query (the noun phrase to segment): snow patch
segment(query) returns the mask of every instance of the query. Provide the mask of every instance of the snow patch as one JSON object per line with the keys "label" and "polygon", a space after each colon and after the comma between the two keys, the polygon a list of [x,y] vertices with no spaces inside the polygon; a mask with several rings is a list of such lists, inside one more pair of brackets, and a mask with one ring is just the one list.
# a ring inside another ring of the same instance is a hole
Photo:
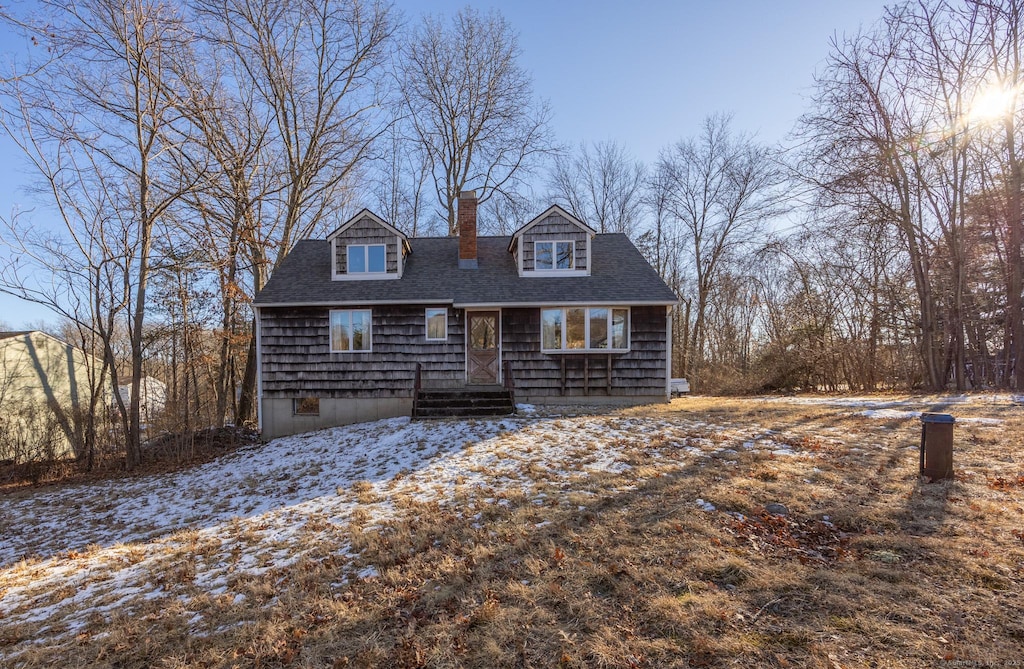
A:
{"label": "snow patch", "polygon": [[694,500],[697,507],[706,512],[712,512],[716,510],[716,507],[712,504],[700,498]]}

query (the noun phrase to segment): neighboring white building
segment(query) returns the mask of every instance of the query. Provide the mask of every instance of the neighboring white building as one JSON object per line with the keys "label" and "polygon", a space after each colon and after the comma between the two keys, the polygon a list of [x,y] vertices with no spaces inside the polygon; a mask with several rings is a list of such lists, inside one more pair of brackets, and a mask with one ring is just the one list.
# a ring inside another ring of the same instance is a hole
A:
{"label": "neighboring white building", "polygon": [[[160,414],[165,408],[167,395],[166,384],[159,380],[150,376],[144,376],[140,382],[140,421],[145,425]],[[130,403],[131,395],[131,378],[118,386],[118,394],[126,406]]]}
{"label": "neighboring white building", "polygon": [[98,360],[80,349],[40,331],[21,331],[17,332],[0,332],[0,460],[26,461],[74,456],[74,444],[81,444],[79,409],[87,410],[90,398],[90,370],[98,372],[100,365]]}

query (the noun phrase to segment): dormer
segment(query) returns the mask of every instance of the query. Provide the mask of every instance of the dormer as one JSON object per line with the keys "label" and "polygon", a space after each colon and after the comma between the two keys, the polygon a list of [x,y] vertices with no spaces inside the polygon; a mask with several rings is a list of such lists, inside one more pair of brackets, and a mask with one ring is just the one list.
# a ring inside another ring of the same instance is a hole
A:
{"label": "dormer", "polygon": [[408,238],[400,231],[367,209],[363,209],[333,232],[327,238],[331,245],[332,280],[381,280],[402,278],[406,257],[411,251]]}
{"label": "dormer", "polygon": [[520,277],[548,277],[589,276],[591,265],[591,241],[596,231],[557,205],[553,206],[526,224],[513,234],[508,250],[513,254]]}

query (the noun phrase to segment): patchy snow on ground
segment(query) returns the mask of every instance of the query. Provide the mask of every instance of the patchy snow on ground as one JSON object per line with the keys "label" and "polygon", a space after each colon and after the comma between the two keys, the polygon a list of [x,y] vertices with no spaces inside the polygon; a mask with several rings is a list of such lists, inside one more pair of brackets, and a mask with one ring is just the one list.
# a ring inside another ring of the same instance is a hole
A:
{"label": "patchy snow on ground", "polygon": [[904,420],[918,418],[922,415],[922,411],[903,411],[892,409],[869,409],[860,412],[857,414],[865,417],[877,419],[892,420]]}
{"label": "patchy snow on ground", "polygon": [[803,396],[785,397],[763,397],[758,400],[768,403],[782,402],[791,404],[815,406],[829,406],[841,408],[863,409],[855,414],[868,418],[884,420],[904,420],[919,419],[925,412],[947,412],[953,414],[956,422],[997,426],[1003,423],[1001,419],[963,415],[978,406],[1008,406],[1024,404],[1024,397],[1005,393],[992,393],[990,394],[915,396],[902,398],[870,397]]}
{"label": "patchy snow on ground", "polygon": [[[27,640],[0,648],[0,665],[11,661],[36,644],[74,644],[77,633],[96,633],[96,626],[156,601],[165,610],[189,611],[190,632],[199,635],[217,632],[204,626],[203,611],[213,601],[223,606],[248,605],[239,585],[247,579],[287,579],[286,568],[323,555],[308,556],[309,546],[329,546],[344,575],[337,584],[380,576],[373,566],[358,565],[351,534],[414,514],[415,502],[435,503],[477,522],[488,504],[507,505],[509,494],[525,494],[541,509],[558,501],[535,489],[541,484],[580,491],[580,480],[608,481],[594,495],[635,488],[646,474],[631,465],[639,453],[658,462],[660,473],[712,461],[732,465],[740,453],[754,451],[773,457],[818,458],[820,448],[841,445],[846,435],[823,429],[813,449],[751,423],[739,429],[688,419],[684,411],[657,418],[621,414],[576,415],[522,405],[518,417],[414,422],[404,417],[286,437],[238,451],[207,464],[176,473],[28,491],[0,498],[0,616],[3,626],[45,625]],[[765,402],[829,403],[874,417],[911,418],[938,403],[852,398],[765,398]],[[711,512],[715,505],[698,498],[696,507]],[[999,402],[1014,402],[1013,396],[999,396]]]}
{"label": "patchy snow on ground", "polygon": [[[869,418],[888,420],[906,420],[920,418],[924,412],[920,411],[901,411],[893,409],[868,409],[857,414]],[[1003,424],[1002,420],[994,418],[963,416],[957,416],[954,421],[962,423],[970,423],[995,426]]]}
{"label": "patchy snow on ground", "polygon": [[[384,520],[401,518],[408,506],[397,500],[453,504],[457,491],[478,490],[480,502],[508,502],[497,498],[514,491],[529,494],[538,481],[559,484],[597,475],[630,475],[630,454],[640,450],[681,467],[720,448],[723,444],[701,439],[701,448],[689,445],[687,436],[706,427],[692,421],[661,421],[614,416],[530,417],[500,419],[421,421],[397,418],[292,436],[240,450],[203,466],[171,474],[62,487],[0,498],[0,619],[7,625],[48,622],[36,643],[67,644],[97,617],[127,612],[151,599],[189,610],[194,591],[235,604],[242,595],[231,588],[243,578],[267,578],[305,558],[303,545],[337,545],[333,558],[354,559],[348,526],[358,508],[363,531]],[[31,641],[0,649],[0,664],[24,652]],[[181,582],[152,578],[171,567],[181,576]],[[375,578],[374,568],[362,568],[346,578]],[[203,634],[201,612],[192,619],[197,634]]]}
{"label": "patchy snow on ground", "polygon": [[896,409],[904,407],[925,407],[924,411],[934,411],[966,405],[1005,405],[1022,403],[1024,396],[1016,396],[1005,393],[987,393],[983,394],[944,395],[901,397],[870,396],[866,397],[848,396],[805,396],[761,397],[760,400],[766,402],[780,402],[801,405],[817,405],[881,410],[882,409]]}

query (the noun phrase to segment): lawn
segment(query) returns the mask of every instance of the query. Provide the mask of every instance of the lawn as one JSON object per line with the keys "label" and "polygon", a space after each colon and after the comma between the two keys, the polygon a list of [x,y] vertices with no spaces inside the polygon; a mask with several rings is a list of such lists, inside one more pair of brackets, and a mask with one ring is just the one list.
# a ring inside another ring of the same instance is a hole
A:
{"label": "lawn", "polygon": [[[0,497],[0,665],[6,666],[583,667],[827,667],[1024,666],[1024,398],[1005,395],[909,397],[682,398],[665,405],[591,413],[569,407],[526,411],[507,419],[423,422],[395,419],[283,438],[174,473],[16,491]],[[953,481],[928,483],[918,478],[919,411],[943,410],[956,416]]]}

